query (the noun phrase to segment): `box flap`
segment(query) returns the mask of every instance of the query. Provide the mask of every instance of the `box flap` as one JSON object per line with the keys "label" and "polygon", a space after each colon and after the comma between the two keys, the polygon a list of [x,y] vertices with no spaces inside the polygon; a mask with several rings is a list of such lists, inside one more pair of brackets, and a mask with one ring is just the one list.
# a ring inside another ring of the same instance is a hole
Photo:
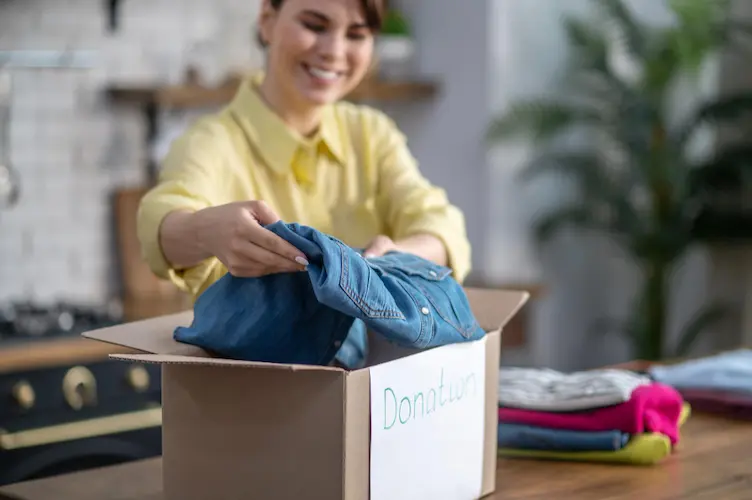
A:
{"label": "box flap", "polygon": [[193,318],[193,311],[189,310],[183,312],[135,321],[85,332],[81,335],[87,338],[131,348],[150,354],[163,354],[202,357],[211,357],[208,353],[199,347],[175,341],[173,337],[174,331],[177,326],[189,326]]}
{"label": "box flap", "polygon": [[481,327],[487,331],[493,331],[503,328],[524,305],[529,300],[530,294],[526,291],[466,287],[465,291],[471,306],[473,312]]}
{"label": "box flap", "polygon": [[246,361],[212,357],[202,357],[178,355],[158,354],[111,354],[109,357],[117,360],[156,364],[172,364],[207,366],[220,366],[246,368],[259,368],[278,369],[292,371],[320,371],[324,370],[329,371],[337,371],[344,372],[345,370],[341,368],[333,366],[308,365],[275,363]]}

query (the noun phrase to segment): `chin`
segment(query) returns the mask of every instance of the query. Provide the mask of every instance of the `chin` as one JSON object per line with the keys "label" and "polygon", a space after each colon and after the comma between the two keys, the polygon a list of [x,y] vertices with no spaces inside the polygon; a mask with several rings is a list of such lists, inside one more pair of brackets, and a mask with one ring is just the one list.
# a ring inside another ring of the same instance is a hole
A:
{"label": "chin", "polygon": [[315,105],[326,105],[334,103],[341,99],[344,93],[331,91],[324,91],[307,89],[301,92],[302,97],[308,102]]}
{"label": "chin", "polygon": [[304,101],[314,105],[326,105],[331,104],[339,100],[347,93],[347,89],[340,85],[323,86],[319,85],[308,85],[304,82],[299,82],[296,86],[296,90],[300,98]]}

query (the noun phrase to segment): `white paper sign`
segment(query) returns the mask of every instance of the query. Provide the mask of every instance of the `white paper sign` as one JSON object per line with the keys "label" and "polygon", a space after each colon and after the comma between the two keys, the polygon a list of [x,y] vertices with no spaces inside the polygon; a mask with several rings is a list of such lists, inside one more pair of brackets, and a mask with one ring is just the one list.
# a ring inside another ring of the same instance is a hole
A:
{"label": "white paper sign", "polygon": [[370,371],[371,405],[371,435],[370,500],[470,500],[480,497],[482,486],[484,431],[485,357],[485,338],[478,341],[442,347],[372,367]]}

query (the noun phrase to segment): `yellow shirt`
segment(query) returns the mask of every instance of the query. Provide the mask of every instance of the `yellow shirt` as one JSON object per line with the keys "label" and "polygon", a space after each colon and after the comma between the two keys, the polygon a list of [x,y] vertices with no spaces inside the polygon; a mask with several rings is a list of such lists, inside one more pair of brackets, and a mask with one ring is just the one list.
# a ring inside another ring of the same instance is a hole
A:
{"label": "yellow shirt", "polygon": [[379,233],[396,240],[419,233],[432,234],[444,242],[454,276],[460,283],[470,271],[470,250],[463,214],[449,202],[444,190],[433,185],[422,176],[402,134],[385,114],[369,107],[342,102],[326,107],[317,135],[307,139],[292,131],[266,104],[255,89],[263,77],[259,74],[243,82],[233,100],[220,111],[200,118],[180,137],[174,141],[161,169],[159,183],[142,198],[138,214],[138,235],[146,262],[157,276],[170,280],[195,298],[228,270],[214,257],[192,268],[181,270],[173,269],[165,259],[159,243],[158,232],[162,219],[175,209],[197,210],[236,201],[263,200],[285,221],[308,225],[340,239],[350,246],[363,247]]}

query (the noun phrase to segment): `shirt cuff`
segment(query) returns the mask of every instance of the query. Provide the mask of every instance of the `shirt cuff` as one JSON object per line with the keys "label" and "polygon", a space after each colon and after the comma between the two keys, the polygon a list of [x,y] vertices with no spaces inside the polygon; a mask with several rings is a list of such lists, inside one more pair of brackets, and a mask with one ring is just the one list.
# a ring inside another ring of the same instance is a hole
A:
{"label": "shirt cuff", "polygon": [[[161,195],[159,200],[152,199],[147,192],[139,206],[137,229],[137,233],[141,248],[142,256],[153,273],[160,278],[170,280],[179,288],[184,291],[190,291],[185,279],[186,270],[175,270],[166,259],[161,246],[159,235],[161,225],[167,215],[176,210],[186,210],[194,212],[206,207],[201,201],[187,199],[182,197]],[[206,271],[207,277],[211,270]]]}

